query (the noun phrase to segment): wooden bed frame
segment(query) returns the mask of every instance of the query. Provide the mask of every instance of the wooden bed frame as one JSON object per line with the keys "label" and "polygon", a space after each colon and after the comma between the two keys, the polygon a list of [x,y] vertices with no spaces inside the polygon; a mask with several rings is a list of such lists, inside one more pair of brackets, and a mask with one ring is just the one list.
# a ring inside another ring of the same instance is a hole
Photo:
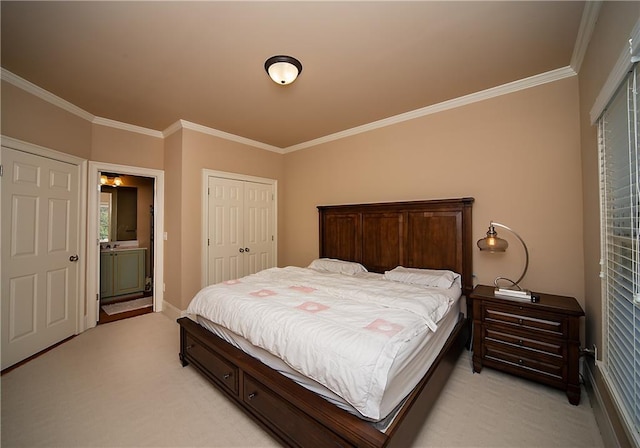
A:
{"label": "wooden bed frame", "polygon": [[[216,336],[187,317],[180,318],[180,359],[183,366],[191,364],[254,420],[267,430],[284,445],[305,447],[346,446],[371,447],[410,446],[452,370],[460,353],[470,336],[470,321],[462,316],[433,365],[411,393],[386,433],[378,431],[365,421],[337,407]],[[398,266],[454,270],[462,275],[463,293],[468,297],[472,289],[472,244],[471,223],[473,198],[334,206],[319,206],[320,257],[335,258],[359,262],[372,272],[383,272]]]}

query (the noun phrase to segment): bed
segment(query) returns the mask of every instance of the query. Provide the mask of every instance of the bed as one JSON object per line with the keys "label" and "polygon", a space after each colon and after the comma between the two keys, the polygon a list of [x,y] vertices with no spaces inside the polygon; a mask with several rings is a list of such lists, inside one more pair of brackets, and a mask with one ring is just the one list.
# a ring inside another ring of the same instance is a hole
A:
{"label": "bed", "polygon": [[[359,408],[349,409],[350,403],[340,403],[281,368],[259,354],[248,355],[242,341],[233,340],[235,334],[201,318],[197,322],[187,317],[180,318],[180,360],[184,366],[192,365],[254,420],[266,429],[283,444],[289,446],[361,446],[374,447],[410,445],[448,377],[462,349],[469,340],[470,320],[458,312],[448,314],[448,330],[444,335],[429,367],[404,398],[405,392],[392,392],[389,396],[402,395],[397,403],[390,400],[377,417],[374,413],[362,415]],[[373,274],[391,271],[398,266],[449,271],[460,274],[459,283],[460,293],[466,297],[472,290],[472,262],[471,213],[473,198],[440,200],[327,206],[319,206],[319,258],[357,263]]]}

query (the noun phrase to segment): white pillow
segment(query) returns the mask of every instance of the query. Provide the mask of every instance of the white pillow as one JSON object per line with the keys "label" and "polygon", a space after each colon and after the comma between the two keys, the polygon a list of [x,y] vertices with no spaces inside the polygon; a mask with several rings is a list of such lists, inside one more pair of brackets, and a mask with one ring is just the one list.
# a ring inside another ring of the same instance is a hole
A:
{"label": "white pillow", "polygon": [[435,270],[412,268],[406,268],[399,266],[390,271],[386,271],[384,275],[384,279],[400,282],[414,284],[431,287],[435,287],[448,289],[456,282],[460,287],[460,275],[454,272],[447,270]]}
{"label": "white pillow", "polygon": [[368,272],[365,267],[358,263],[326,258],[321,258],[313,261],[311,263],[308,267],[309,268],[321,271],[339,273],[349,275],[354,275],[360,273]]}

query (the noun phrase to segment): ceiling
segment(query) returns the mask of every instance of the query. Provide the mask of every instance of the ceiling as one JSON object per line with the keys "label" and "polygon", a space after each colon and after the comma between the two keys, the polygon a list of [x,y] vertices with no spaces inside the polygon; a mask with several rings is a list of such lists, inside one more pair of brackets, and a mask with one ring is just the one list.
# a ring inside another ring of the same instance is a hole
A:
{"label": "ceiling", "polygon": [[[410,1],[334,1],[110,2],[1,2],[1,67],[98,117],[161,131],[181,119],[281,149],[570,65],[585,3],[581,1]],[[265,59],[277,54],[293,55],[303,63],[303,72],[294,83],[283,87],[270,80],[264,69]]]}

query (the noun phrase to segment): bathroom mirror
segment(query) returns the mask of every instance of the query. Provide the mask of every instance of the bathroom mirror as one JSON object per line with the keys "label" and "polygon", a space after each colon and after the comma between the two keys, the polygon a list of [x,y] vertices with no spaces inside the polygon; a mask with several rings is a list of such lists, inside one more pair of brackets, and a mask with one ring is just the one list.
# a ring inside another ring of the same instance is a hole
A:
{"label": "bathroom mirror", "polygon": [[102,185],[100,195],[100,242],[137,240],[137,188],[121,186],[119,187],[106,186]]}

